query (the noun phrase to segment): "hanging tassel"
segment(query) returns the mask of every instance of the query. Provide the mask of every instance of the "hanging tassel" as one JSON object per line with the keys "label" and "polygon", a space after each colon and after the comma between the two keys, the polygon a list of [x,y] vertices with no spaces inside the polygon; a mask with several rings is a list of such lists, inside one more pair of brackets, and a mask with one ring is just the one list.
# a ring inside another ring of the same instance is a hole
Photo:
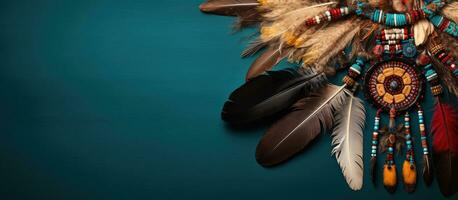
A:
{"label": "hanging tassel", "polygon": [[421,142],[423,154],[423,163],[422,161],[423,167],[422,173],[423,179],[424,181],[427,186],[431,185],[433,178],[433,172],[431,159],[429,155],[429,150],[425,125],[424,126],[423,111],[420,105],[418,111],[419,128],[421,137]]}
{"label": "hanging tassel", "polygon": [[384,167],[383,174],[383,183],[385,188],[388,192],[393,193],[396,189],[397,183],[397,179],[396,166],[394,160],[394,149],[396,145],[397,139],[397,135],[399,130],[396,130],[395,125],[396,109],[392,108],[389,113],[390,117],[388,132],[385,132],[382,139],[383,143],[381,143],[382,145],[388,147],[381,150],[383,151],[387,151],[387,154]]}
{"label": "hanging tassel", "polygon": [[371,179],[373,184],[375,185],[376,183],[376,172],[377,172],[376,168],[377,164],[377,152],[378,140],[380,121],[380,114],[382,110],[380,108],[377,112],[377,113],[374,120],[374,131],[372,135],[371,157],[370,161],[371,171]]}
{"label": "hanging tassel", "polygon": [[406,159],[403,164],[403,178],[405,190],[410,193],[414,192],[415,191],[416,183],[416,167],[414,157],[414,153],[413,146],[411,138],[410,125],[410,117],[408,112],[406,112],[404,119],[405,121],[404,128],[406,143]]}

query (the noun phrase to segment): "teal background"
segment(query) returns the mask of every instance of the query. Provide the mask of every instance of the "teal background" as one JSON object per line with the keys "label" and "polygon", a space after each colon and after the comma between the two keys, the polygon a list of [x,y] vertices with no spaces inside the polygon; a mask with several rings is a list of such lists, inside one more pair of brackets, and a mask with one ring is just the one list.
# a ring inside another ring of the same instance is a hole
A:
{"label": "teal background", "polygon": [[[382,186],[373,187],[366,175],[364,190],[355,193],[348,188],[335,160],[330,154],[330,136],[324,135],[310,148],[286,164],[269,170],[259,166],[254,159],[254,152],[258,141],[267,127],[261,127],[248,130],[233,130],[220,120],[220,109],[230,92],[244,82],[243,77],[253,58],[243,60],[238,57],[254,29],[232,35],[230,29],[234,18],[204,15],[198,11],[199,0],[123,0],[15,0],[0,2],[0,199],[95,199],[357,199],[442,199],[436,182],[427,189],[419,179],[417,192],[408,195],[400,186],[394,195],[388,194]],[[365,142],[368,143],[373,122],[374,110],[369,106]],[[431,111],[431,102],[426,102],[425,110]],[[365,154],[369,153],[369,145],[365,144]],[[414,123],[414,135],[418,133]]]}

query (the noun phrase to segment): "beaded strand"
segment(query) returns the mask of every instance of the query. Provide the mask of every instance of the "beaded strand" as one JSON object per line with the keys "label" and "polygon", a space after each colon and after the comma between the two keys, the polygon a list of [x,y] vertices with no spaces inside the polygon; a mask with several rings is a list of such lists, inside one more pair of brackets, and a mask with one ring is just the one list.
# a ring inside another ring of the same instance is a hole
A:
{"label": "beaded strand", "polygon": [[428,148],[428,144],[426,132],[425,124],[424,124],[423,111],[421,107],[422,106],[418,106],[418,115],[419,127],[421,139],[422,150],[424,155],[428,155],[429,153]]}
{"label": "beaded strand", "polygon": [[380,114],[382,110],[380,109],[379,109],[376,114],[375,118],[374,119],[374,124],[372,136],[371,156],[372,158],[376,158],[377,156],[378,140],[380,120]]}
{"label": "beaded strand", "polygon": [[348,7],[339,7],[341,8],[337,8],[331,9],[320,14],[310,18],[306,20],[306,25],[309,26],[316,25],[320,24],[324,22],[334,21],[342,18],[350,14],[350,8]]}
{"label": "beaded strand", "polygon": [[412,142],[410,126],[410,117],[408,112],[406,112],[404,117],[404,121],[406,145],[406,160],[410,162],[411,165],[415,164],[414,157],[414,152]]}

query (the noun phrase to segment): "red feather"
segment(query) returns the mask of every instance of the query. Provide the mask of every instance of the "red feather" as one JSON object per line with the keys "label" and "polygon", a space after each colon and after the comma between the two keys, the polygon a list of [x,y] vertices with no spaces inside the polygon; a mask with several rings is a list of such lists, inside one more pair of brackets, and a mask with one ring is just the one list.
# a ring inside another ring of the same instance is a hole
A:
{"label": "red feather", "polygon": [[433,145],[434,150],[438,153],[442,153],[450,151],[452,154],[456,154],[458,151],[458,115],[456,111],[449,105],[438,102],[436,105],[435,111],[433,115],[432,124],[432,131],[434,136]]}
{"label": "red feather", "polygon": [[458,189],[458,146],[458,114],[453,107],[438,101],[435,108],[432,121],[433,147],[433,159],[439,185],[441,192],[446,196],[452,196]]}

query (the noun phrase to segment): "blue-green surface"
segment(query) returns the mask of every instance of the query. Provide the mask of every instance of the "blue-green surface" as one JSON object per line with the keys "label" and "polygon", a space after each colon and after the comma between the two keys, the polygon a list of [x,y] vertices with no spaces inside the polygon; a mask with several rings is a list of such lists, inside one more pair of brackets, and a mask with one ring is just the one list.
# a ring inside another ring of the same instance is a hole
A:
{"label": "blue-green surface", "polygon": [[[261,168],[254,160],[255,147],[266,127],[243,131],[230,129],[220,119],[220,110],[228,94],[243,82],[244,74],[252,59],[241,60],[239,55],[252,31],[231,35],[232,18],[204,15],[197,10],[199,0],[186,1],[174,0],[2,0],[0,7],[0,199],[10,200],[21,199],[92,199],[96,200],[107,199],[385,199],[389,198],[410,199],[442,199],[436,182],[427,189],[421,179],[416,193],[408,194],[399,187],[395,195],[388,194],[381,185],[373,187],[366,176],[363,190],[355,193],[348,188],[334,158],[330,156],[330,137],[324,135],[309,149],[286,164],[272,169]],[[368,106],[368,126],[365,137],[365,154],[369,152],[370,127],[373,123],[374,110]],[[431,112],[431,100],[424,109]],[[418,135],[416,122],[413,134]],[[430,112],[425,119],[430,119]]]}

